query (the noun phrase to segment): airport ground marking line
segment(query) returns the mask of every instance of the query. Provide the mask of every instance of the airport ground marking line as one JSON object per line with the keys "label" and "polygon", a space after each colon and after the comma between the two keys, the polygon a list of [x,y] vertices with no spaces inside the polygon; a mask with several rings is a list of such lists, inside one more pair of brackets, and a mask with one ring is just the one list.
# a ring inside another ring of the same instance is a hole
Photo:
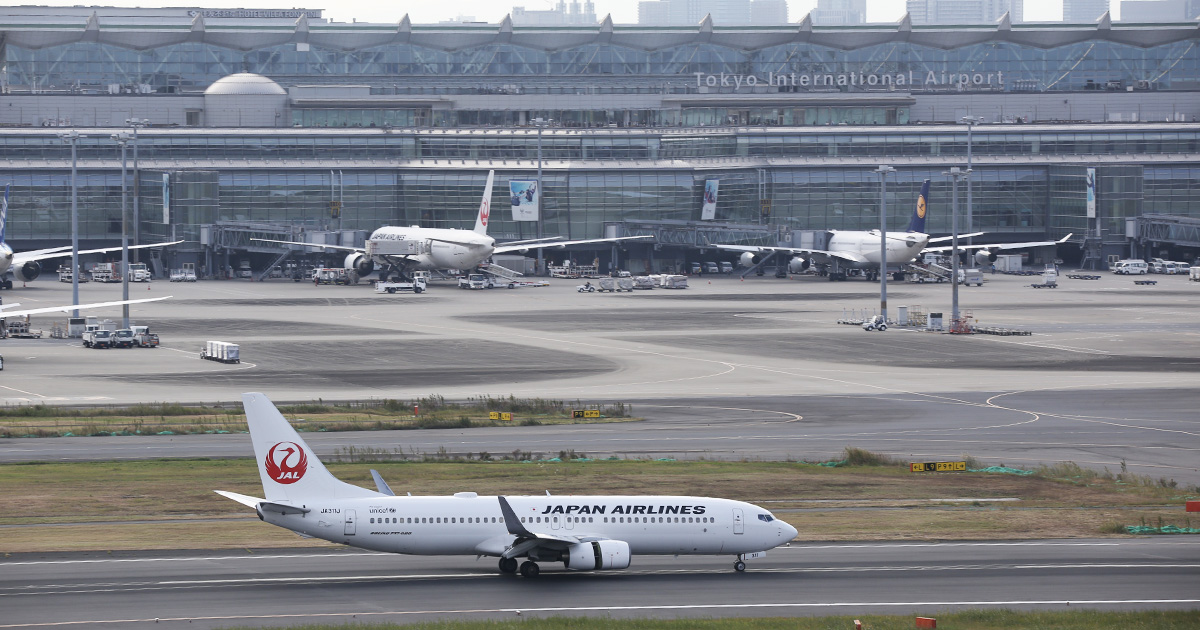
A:
{"label": "airport ground marking line", "polygon": [[574,612],[710,610],[744,610],[782,608],[841,608],[943,606],[1071,606],[1198,604],[1200,599],[1117,599],[1111,600],[987,600],[883,602],[808,602],[666,605],[586,606],[574,607],[496,608],[393,611],[363,611],[265,614],[186,617],[143,618],[0,624],[0,628],[56,627],[86,625],[211,621],[265,620],[286,619],[404,616],[462,614],[570,613]]}
{"label": "airport ground marking line", "polygon": [[39,398],[46,398],[46,396],[7,386],[0,385],[0,388],[6,389]]}
{"label": "airport ground marking line", "polygon": [[786,423],[794,422],[804,419],[801,415],[783,411],[760,409],[729,407],[724,407],[704,405],[666,405],[640,404],[639,406],[645,407],[664,408],[691,409],[711,409],[727,411],[742,411],[790,416],[792,419],[784,421]]}
{"label": "airport ground marking line", "polygon": [[[1170,433],[1178,433],[1191,436],[1200,436],[1200,433],[1171,429],[1122,424],[1118,422],[1085,419],[1085,417],[1043,412],[1045,416],[1054,418],[1114,426],[1123,428]],[[989,405],[993,399],[1016,394],[1049,391],[1060,391],[1064,389],[1072,389],[1078,387],[1096,387],[1096,385],[1081,385],[1075,386],[1018,390],[997,394],[988,399]],[[1115,381],[1112,385],[1118,385]],[[1103,387],[1104,383],[1099,385]],[[1029,413],[1035,412],[1025,411]]]}
{"label": "airport ground marking line", "polygon": [[[0,598],[98,593],[210,589],[288,584],[304,585],[392,582],[407,582],[429,580],[495,579],[500,575],[495,572],[459,573],[373,574],[284,577],[231,578],[225,579],[145,581],[122,583],[38,585],[30,587],[21,587],[13,592],[0,592]],[[820,573],[868,573],[994,571],[1016,571],[1070,569],[1199,569],[1200,563],[1143,563],[1068,563],[1007,565],[997,564],[862,566],[839,567],[754,567],[754,573],[787,574]],[[655,569],[624,571],[622,575],[648,576],[659,575],[713,575],[713,568],[691,569]],[[559,573],[564,577],[585,579],[590,576],[566,573]],[[612,578],[613,574],[592,576],[596,579]]]}

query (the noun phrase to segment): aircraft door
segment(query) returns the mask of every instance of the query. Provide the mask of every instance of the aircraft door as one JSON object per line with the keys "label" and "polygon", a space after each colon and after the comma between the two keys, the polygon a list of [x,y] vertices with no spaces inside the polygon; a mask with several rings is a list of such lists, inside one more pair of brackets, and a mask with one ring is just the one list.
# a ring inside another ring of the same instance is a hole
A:
{"label": "aircraft door", "polygon": [[733,534],[744,534],[744,519],[743,510],[739,508],[733,508]]}
{"label": "aircraft door", "polygon": [[344,534],[349,536],[350,535],[356,535],[356,525],[355,521],[356,519],[355,510],[349,509],[344,511],[344,519],[345,527]]}
{"label": "aircraft door", "polygon": [[558,530],[562,525],[560,518],[557,514],[550,517],[551,521],[551,528],[554,530]]}

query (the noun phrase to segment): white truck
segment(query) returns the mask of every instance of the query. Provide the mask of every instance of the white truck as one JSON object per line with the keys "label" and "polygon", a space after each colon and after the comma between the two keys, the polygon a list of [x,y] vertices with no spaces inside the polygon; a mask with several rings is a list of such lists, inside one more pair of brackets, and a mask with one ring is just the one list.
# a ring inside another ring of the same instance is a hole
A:
{"label": "white truck", "polygon": [[146,264],[144,263],[131,263],[128,270],[129,282],[147,282],[151,281],[151,274]]}
{"label": "white truck", "polygon": [[1149,270],[1149,266],[1145,261],[1133,259],[1128,259],[1115,262],[1111,268],[1112,273],[1119,275],[1143,275],[1147,274]]}
{"label": "white truck", "polygon": [[470,274],[459,279],[459,289],[490,289],[495,288],[496,284],[494,280],[491,276],[484,274]]}
{"label": "white truck", "polygon": [[393,294],[399,292],[403,292],[410,291],[418,294],[424,292],[427,287],[426,278],[418,277],[411,282],[383,281],[378,281],[374,284],[376,293],[384,293]]}

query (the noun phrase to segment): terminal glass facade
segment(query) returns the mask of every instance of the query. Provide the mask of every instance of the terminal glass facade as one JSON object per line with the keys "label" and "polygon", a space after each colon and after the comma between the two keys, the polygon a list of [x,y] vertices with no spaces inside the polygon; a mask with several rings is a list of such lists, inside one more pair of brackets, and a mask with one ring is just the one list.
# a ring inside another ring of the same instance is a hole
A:
{"label": "terminal glass facade", "polygon": [[[174,43],[138,49],[101,42],[75,42],[33,49],[10,43],[2,49],[10,85],[42,88],[75,86],[101,91],[111,84],[145,84],[155,88],[200,91],[222,77],[241,71],[267,75],[283,85],[351,82],[370,85],[379,94],[473,93],[481,89],[518,90],[522,93],[575,93],[581,89],[600,89],[618,93],[699,93],[710,75],[754,76],[765,87],[769,77],[785,76],[783,89],[809,89],[799,81],[811,81],[836,92],[896,88],[921,91],[956,91],[964,87],[975,90],[1064,91],[1106,86],[1112,80],[1132,87],[1140,81],[1157,89],[1194,89],[1200,82],[1199,37],[1159,45],[1141,46],[1095,37],[1044,48],[996,40],[942,49],[898,40],[848,50],[806,42],[746,48],[712,43],[686,42],[651,50],[609,43],[591,43],[550,51],[501,42],[483,42],[450,50],[399,42],[349,49],[281,43],[275,33],[245,50],[201,42]],[[731,92],[745,89],[719,80],[711,92]],[[856,75],[845,83],[824,84],[824,76]],[[494,37],[495,29],[479,30],[482,40]]]}

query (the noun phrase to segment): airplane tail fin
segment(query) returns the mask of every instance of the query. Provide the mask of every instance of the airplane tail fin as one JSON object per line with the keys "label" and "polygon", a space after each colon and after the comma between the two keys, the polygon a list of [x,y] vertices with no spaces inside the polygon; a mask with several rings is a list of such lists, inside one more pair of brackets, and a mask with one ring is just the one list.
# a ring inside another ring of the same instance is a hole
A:
{"label": "airplane tail fin", "polygon": [[340,481],[327,470],[312,450],[266,396],[260,393],[244,393],[243,403],[266,500],[301,503],[315,499],[330,499],[380,496],[376,492]]}
{"label": "airplane tail fin", "polygon": [[0,202],[0,244],[5,241],[6,224],[7,216],[9,195],[11,184],[6,184],[5,186],[3,199]]}
{"label": "airplane tail fin", "polygon": [[924,233],[928,199],[929,198],[930,180],[926,179],[924,181],[913,212],[910,222],[906,231],[911,232]]}
{"label": "airplane tail fin", "polygon": [[474,229],[475,233],[486,235],[490,216],[490,205],[492,193],[494,176],[494,171],[489,171],[485,188],[480,205],[476,223]]}

